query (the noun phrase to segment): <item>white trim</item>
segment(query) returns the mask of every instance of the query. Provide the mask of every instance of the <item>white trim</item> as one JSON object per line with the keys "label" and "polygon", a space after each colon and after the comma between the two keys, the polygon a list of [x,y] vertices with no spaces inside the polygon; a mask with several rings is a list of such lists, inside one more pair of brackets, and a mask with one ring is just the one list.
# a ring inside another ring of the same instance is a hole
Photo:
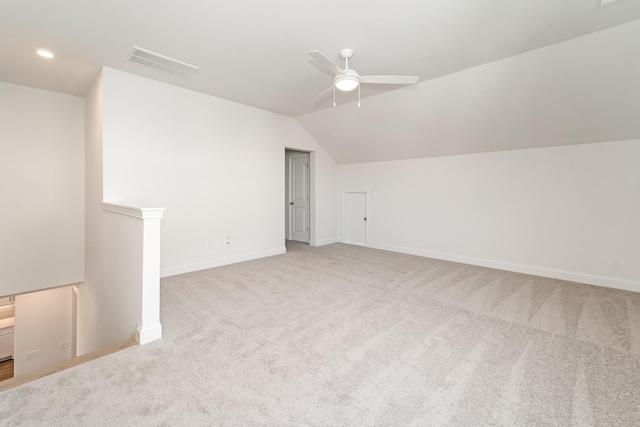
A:
{"label": "white trim", "polygon": [[311,246],[311,241],[315,241],[317,232],[316,207],[316,153],[313,151],[309,151],[309,194],[310,198],[309,203],[309,225],[310,229],[309,236],[309,243]]}
{"label": "white trim", "polygon": [[139,322],[135,332],[135,338],[140,345],[142,345],[162,338],[162,327],[160,323],[158,323],[150,327],[143,328]]}
{"label": "white trim", "polygon": [[369,247],[377,249],[408,254],[413,255],[480,266],[514,272],[545,277],[617,289],[636,292],[640,292],[640,282],[636,282],[628,280],[565,271],[533,266],[523,265],[499,261],[464,256],[453,254],[423,250],[414,248],[401,247],[392,245],[370,242]]}
{"label": "white trim", "polygon": [[241,262],[272,256],[279,255],[286,253],[286,248],[283,246],[279,248],[237,256],[218,259],[199,263],[161,269],[161,277],[168,277],[181,274],[208,269]]}
{"label": "white trim", "polygon": [[112,212],[141,219],[161,219],[166,208],[141,208],[123,205],[107,202],[103,202],[101,203],[103,210]]}
{"label": "white trim", "polygon": [[323,246],[339,242],[337,238],[329,238],[331,239],[326,239],[315,241],[310,241],[310,246],[317,247]]}
{"label": "white trim", "polygon": [[307,193],[307,209],[306,213],[307,233],[307,240],[301,242],[309,244],[315,234],[315,199],[314,195],[315,185],[315,178],[312,185],[312,179],[314,166],[312,163],[311,152],[285,148],[285,180],[286,184],[285,204],[286,212],[285,217],[286,221],[285,240],[294,240],[292,237],[294,233],[293,229],[292,212],[293,206],[288,203],[293,200],[292,189],[292,160],[301,158],[306,160],[306,181],[305,189]]}

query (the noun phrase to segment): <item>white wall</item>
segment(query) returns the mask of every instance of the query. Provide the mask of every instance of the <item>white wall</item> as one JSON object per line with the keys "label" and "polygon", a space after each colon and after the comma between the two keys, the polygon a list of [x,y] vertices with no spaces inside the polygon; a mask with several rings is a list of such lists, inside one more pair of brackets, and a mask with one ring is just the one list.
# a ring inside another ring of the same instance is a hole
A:
{"label": "white wall", "polygon": [[[14,366],[14,375],[18,376],[72,358],[72,286],[63,287],[16,296],[15,303]],[[25,354],[40,350],[40,356],[25,361]]]}
{"label": "white wall", "polygon": [[[87,258],[92,260],[92,266],[88,268],[85,282],[80,288],[80,306],[84,315],[80,319],[81,330],[85,330],[87,323],[94,326],[92,330],[82,334],[79,341],[80,354],[126,340],[130,337],[141,320],[142,312],[142,222],[135,218],[103,210],[98,216],[100,227],[96,232],[100,239],[97,250],[87,254]],[[84,306],[88,301],[92,301],[89,306]]]}
{"label": "white wall", "polygon": [[[284,212],[285,147],[315,152],[315,244],[335,241],[335,200],[333,186],[335,162],[290,118],[111,69],[104,68],[104,201],[136,206],[166,208],[162,226],[162,273],[166,276],[284,252]],[[231,245],[225,245],[225,237],[230,237]]]}
{"label": "white wall", "polygon": [[[78,297],[77,330],[77,354],[80,355],[116,342],[109,333],[114,330],[112,322],[118,322],[115,308],[122,297],[126,299],[127,295],[118,295],[118,289],[112,288],[102,275],[104,256],[103,243],[106,235],[102,221],[103,217],[102,203],[102,173],[103,169],[102,146],[103,133],[102,114],[102,73],[99,73],[85,97],[85,126],[86,132],[85,161],[86,167],[85,180],[86,192],[85,217],[86,227],[85,282],[77,288]],[[131,330],[136,326],[132,323]]]}
{"label": "white wall", "polygon": [[[640,158],[640,140],[634,140],[536,149],[338,166],[339,192],[352,189],[369,190],[371,198],[368,216],[369,246],[396,251],[600,285],[640,291]],[[343,217],[339,207],[338,216]]]}
{"label": "white wall", "polygon": [[84,102],[83,98],[19,86],[0,82],[0,193],[3,199],[0,214],[0,296],[23,293],[82,281],[84,274]]}
{"label": "white wall", "polygon": [[321,148],[314,142],[307,145],[297,144],[308,148],[317,147],[311,154],[311,167],[312,167],[310,180],[312,197],[311,204],[311,217],[310,221],[312,225],[310,237],[310,246],[320,246],[337,242],[337,220],[335,215],[336,209],[336,201],[335,196],[337,165],[333,159]]}
{"label": "white wall", "polygon": [[86,273],[85,282],[78,287],[77,354],[84,354],[128,339],[134,332],[142,316],[142,250],[143,230],[141,220],[134,218],[103,210],[103,195],[104,146],[103,99],[103,74],[100,72],[86,96],[86,205],[85,209],[86,221]]}

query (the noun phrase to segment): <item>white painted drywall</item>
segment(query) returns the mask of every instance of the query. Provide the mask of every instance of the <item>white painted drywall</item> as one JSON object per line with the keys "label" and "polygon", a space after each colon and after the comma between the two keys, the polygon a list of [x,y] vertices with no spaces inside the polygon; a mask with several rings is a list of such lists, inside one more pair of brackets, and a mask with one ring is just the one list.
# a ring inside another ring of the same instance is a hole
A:
{"label": "white painted drywall", "polygon": [[296,118],[311,136],[340,164],[392,160],[531,148],[559,145],[614,141],[640,138],[640,59],[637,42],[640,38],[640,19],[629,23],[424,82],[364,99],[360,109],[353,102]]}
{"label": "white painted drywall", "polygon": [[86,274],[85,281],[78,289],[77,353],[83,354],[126,340],[134,333],[138,324],[142,323],[143,245],[143,222],[137,218],[108,211],[103,208],[103,171],[104,167],[103,150],[103,76],[100,72],[86,97],[86,225]]}
{"label": "white painted drywall", "polygon": [[338,166],[339,189],[366,188],[372,195],[368,216],[369,246],[403,252],[600,285],[640,291],[640,150],[640,140],[633,140],[547,148]]}
{"label": "white painted drywall", "polygon": [[[15,302],[14,367],[14,375],[19,376],[30,372],[71,358],[72,344],[72,289],[70,285],[65,287],[25,294],[16,296]],[[40,356],[29,360],[25,360],[25,354],[40,350]]]}
{"label": "white painted drywall", "polygon": [[[114,327],[114,323],[119,322],[118,313],[120,300],[131,299],[136,300],[136,295],[132,293],[119,294],[119,289],[111,287],[107,276],[103,276],[104,264],[111,261],[104,258],[105,228],[103,224],[104,214],[101,204],[102,200],[102,173],[103,169],[102,146],[103,133],[102,112],[102,73],[99,73],[85,97],[85,127],[86,131],[85,162],[86,166],[85,173],[86,200],[85,209],[86,234],[85,255],[85,282],[77,288],[78,299],[77,328],[77,354],[81,355],[125,339],[114,339],[111,334],[115,330],[120,331],[121,325]],[[134,327],[127,314],[125,321],[129,324],[132,332]],[[131,316],[138,314],[132,310]]]}
{"label": "white painted drywall", "polygon": [[3,197],[0,212],[0,296],[16,294],[83,281],[84,273],[84,104],[83,98],[19,86],[0,82],[0,193]]}
{"label": "white painted drywall", "polygon": [[[92,231],[100,239],[97,250],[87,254],[87,258],[92,258],[91,267],[87,269],[86,281],[80,288],[81,292],[85,290],[95,295],[95,306],[85,307],[85,294],[81,293],[79,304],[85,315],[79,320],[82,324],[89,314],[97,320],[88,342],[86,335],[82,335],[83,340],[79,342],[81,354],[126,340],[133,334],[142,317],[142,222],[138,219],[103,210],[99,216],[100,228]],[[96,343],[90,345],[91,340]],[[90,309],[92,313],[85,311]]]}
{"label": "white painted drywall", "polygon": [[[78,330],[77,343],[78,353],[81,354],[123,341],[130,337],[139,325],[141,338],[148,340],[150,329],[157,331],[156,337],[162,336],[158,317],[159,307],[159,220],[155,230],[146,230],[144,220],[134,215],[141,215],[140,210],[112,207],[108,210],[102,202],[103,196],[103,76],[101,72],[86,97],[86,167],[86,218],[87,230],[86,275],[85,282],[78,288]],[[145,285],[154,292],[147,290],[146,295],[153,294],[149,305],[143,311],[143,289]],[[150,254],[152,261],[151,271],[144,272],[145,260]],[[143,241],[153,239],[152,248],[145,247]]]}
{"label": "white painted drywall", "polygon": [[[103,136],[104,170],[104,201],[128,205],[166,208],[162,226],[162,274],[166,276],[284,252],[284,217],[285,147],[315,152],[315,242],[321,244],[335,240],[335,194],[333,190],[335,162],[290,118],[111,69],[105,68],[103,72],[104,85]],[[232,244],[224,243],[227,236]]]}

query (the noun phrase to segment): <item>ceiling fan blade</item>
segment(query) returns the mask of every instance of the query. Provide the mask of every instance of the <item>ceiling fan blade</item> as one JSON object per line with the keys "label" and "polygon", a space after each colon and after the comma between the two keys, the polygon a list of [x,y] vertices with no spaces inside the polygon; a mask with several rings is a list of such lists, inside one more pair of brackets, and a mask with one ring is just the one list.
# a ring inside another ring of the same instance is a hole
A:
{"label": "ceiling fan blade", "polygon": [[319,51],[315,50],[313,51],[309,51],[308,54],[326,68],[333,72],[335,74],[343,74],[343,70],[331,60]]}
{"label": "ceiling fan blade", "polygon": [[327,94],[333,89],[334,89],[334,86],[332,85],[320,94],[313,99],[310,103],[312,104],[313,103]]}
{"label": "ceiling fan blade", "polygon": [[370,75],[366,76],[359,76],[360,83],[375,84],[386,84],[409,85],[414,84],[418,82],[419,78],[418,76],[409,76],[387,75]]}

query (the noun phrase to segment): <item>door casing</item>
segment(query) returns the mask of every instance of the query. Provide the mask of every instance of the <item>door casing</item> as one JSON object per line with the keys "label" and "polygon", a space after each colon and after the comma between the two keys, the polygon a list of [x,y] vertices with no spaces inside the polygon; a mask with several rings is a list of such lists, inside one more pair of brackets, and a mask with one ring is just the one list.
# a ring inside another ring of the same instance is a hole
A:
{"label": "door casing", "polygon": [[286,152],[286,210],[286,239],[309,243],[310,241],[310,207],[311,197],[310,193],[311,189],[310,180],[310,153],[288,150]]}

